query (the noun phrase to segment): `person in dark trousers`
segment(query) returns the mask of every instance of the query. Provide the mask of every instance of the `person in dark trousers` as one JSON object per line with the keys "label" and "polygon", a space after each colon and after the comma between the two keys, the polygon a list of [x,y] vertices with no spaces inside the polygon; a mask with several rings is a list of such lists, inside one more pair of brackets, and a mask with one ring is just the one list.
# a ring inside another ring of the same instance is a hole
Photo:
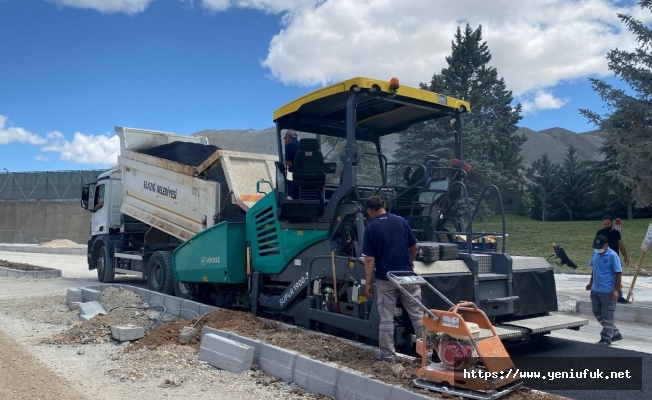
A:
{"label": "person in dark trousers", "polygon": [[[622,253],[624,257],[625,266],[629,266],[629,262],[624,244],[623,243],[621,235],[619,231],[613,227],[613,222],[612,218],[608,215],[603,217],[603,228],[599,230],[596,234],[596,236],[601,235],[606,237],[608,241],[609,247],[611,249],[618,255]],[[618,297],[618,303],[630,303],[627,299],[623,297],[622,288],[619,288]]]}
{"label": "person in dark trousers", "polygon": [[[285,143],[285,155],[284,159],[287,167],[288,172],[293,173],[294,169],[294,160],[299,149],[299,145],[298,136],[296,132],[292,130],[287,130],[285,134],[283,139]],[[298,195],[294,189],[292,182],[289,178],[287,181],[287,191],[288,195],[297,200]]]}
{"label": "person in dark trousers", "polygon": [[586,290],[590,290],[590,297],[592,305],[592,311],[598,322],[602,325],[601,338],[598,344],[610,346],[612,342],[622,340],[622,336],[618,329],[614,323],[614,317],[618,295],[618,289],[620,288],[622,271],[620,257],[609,246],[607,237],[600,235],[594,239],[593,246],[594,250],[590,264],[593,270],[589,284],[586,286]]}
{"label": "person in dark trousers", "polygon": [[372,287],[371,283],[375,267],[376,289],[378,309],[380,315],[379,338],[380,355],[376,359],[380,361],[395,362],[394,327],[394,318],[397,298],[399,297],[411,320],[417,337],[421,337],[423,330],[422,320],[423,312],[419,303],[421,299],[421,290],[419,285],[409,285],[404,288],[415,298],[413,299],[397,289],[387,278],[387,272],[394,271],[411,271],[414,267],[414,262],[417,252],[417,241],[409,225],[405,219],[386,212],[379,197],[374,196],[365,201],[365,208],[372,221],[365,229],[363,244],[366,278],[365,284],[367,297],[372,298]]}

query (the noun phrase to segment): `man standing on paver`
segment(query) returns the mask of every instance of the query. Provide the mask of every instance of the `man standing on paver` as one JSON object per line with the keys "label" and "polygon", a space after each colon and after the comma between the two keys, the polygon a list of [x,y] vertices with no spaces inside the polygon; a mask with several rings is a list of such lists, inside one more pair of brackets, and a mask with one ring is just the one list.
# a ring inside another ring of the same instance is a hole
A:
{"label": "man standing on paver", "polygon": [[618,295],[618,290],[621,284],[622,269],[619,256],[609,247],[608,240],[604,235],[598,235],[594,240],[593,245],[594,251],[591,260],[590,265],[593,269],[591,279],[585,290],[591,290],[590,298],[592,305],[592,311],[597,320],[602,326],[600,345],[611,345],[611,343],[622,339],[622,335],[614,324],[614,317]]}
{"label": "man standing on paver", "polygon": [[288,195],[294,198],[298,197],[292,181],[291,176],[294,170],[294,160],[298,152],[299,148],[298,135],[294,130],[287,130],[285,134],[283,139],[285,143],[285,163],[287,167],[288,177],[286,190]]}
{"label": "man standing on paver", "polygon": [[396,356],[394,342],[394,321],[396,301],[399,296],[412,322],[417,337],[421,337],[423,329],[422,322],[423,312],[419,304],[421,300],[421,290],[419,285],[409,285],[404,287],[417,301],[407,296],[390,283],[387,278],[387,272],[394,271],[412,271],[417,251],[417,241],[409,225],[405,219],[386,212],[379,197],[374,196],[365,201],[365,208],[368,215],[372,218],[372,222],[366,227],[363,242],[363,254],[365,258],[366,285],[366,294],[368,298],[372,298],[372,290],[371,281],[375,271],[378,310],[380,315],[379,338],[380,354],[376,360],[393,362]]}
{"label": "man standing on paver", "polygon": [[[624,258],[625,265],[628,266],[629,262],[626,251],[625,247],[622,240],[621,234],[618,230],[613,228],[613,222],[612,218],[608,215],[603,217],[603,228],[599,230],[596,234],[596,236],[601,235],[605,236],[608,240],[609,248],[615,252],[618,256],[621,252],[623,254]],[[618,295],[618,303],[629,303],[629,301],[623,297],[622,288],[619,288]]]}

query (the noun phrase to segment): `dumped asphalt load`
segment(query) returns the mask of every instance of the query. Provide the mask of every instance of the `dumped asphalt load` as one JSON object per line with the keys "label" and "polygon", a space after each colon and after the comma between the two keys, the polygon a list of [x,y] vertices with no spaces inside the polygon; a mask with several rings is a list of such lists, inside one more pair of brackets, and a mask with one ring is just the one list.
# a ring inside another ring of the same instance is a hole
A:
{"label": "dumped asphalt load", "polygon": [[[141,151],[141,153],[175,162],[181,164],[196,167],[202,164],[211,155],[222,148],[212,145],[205,145],[196,143],[182,142],[178,141],[162,145]],[[218,164],[207,174],[207,180],[218,182],[220,185],[220,212],[219,221],[240,222],[245,222],[245,212],[236,205],[231,202],[230,190],[224,172],[222,164]]]}

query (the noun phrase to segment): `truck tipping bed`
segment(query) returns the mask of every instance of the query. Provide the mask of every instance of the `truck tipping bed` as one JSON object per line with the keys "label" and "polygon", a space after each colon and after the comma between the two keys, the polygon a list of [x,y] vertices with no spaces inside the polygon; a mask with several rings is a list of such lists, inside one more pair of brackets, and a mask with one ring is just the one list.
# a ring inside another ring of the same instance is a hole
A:
{"label": "truck tipping bed", "polygon": [[[118,162],[122,170],[124,197],[121,212],[182,240],[187,240],[203,230],[216,224],[225,207],[230,204],[244,213],[263,196],[256,192],[256,183],[262,179],[274,184],[275,157],[267,155],[225,151],[209,145],[206,137],[186,136],[163,132],[117,127],[115,131],[120,139],[121,151]],[[174,150],[173,143],[179,143],[180,147],[191,149],[193,154],[175,155],[171,156],[155,149]],[[184,163],[177,162],[164,158],[183,159]]]}

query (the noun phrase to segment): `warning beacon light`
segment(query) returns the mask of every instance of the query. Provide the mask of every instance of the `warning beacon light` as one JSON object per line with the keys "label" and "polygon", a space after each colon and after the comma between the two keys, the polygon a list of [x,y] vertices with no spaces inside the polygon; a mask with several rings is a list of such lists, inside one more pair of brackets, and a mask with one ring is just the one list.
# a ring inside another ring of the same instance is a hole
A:
{"label": "warning beacon light", "polygon": [[394,77],[390,79],[390,90],[394,91],[394,92],[398,90],[399,88],[400,87],[398,78]]}

